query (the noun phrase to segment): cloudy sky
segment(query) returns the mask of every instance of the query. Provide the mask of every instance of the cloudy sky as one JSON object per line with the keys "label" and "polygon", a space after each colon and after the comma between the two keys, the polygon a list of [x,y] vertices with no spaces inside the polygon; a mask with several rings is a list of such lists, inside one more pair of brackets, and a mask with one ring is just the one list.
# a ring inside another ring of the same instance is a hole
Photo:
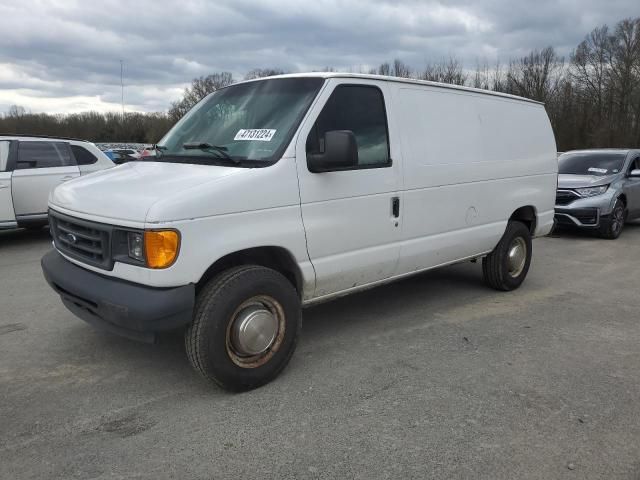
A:
{"label": "cloudy sky", "polygon": [[6,111],[11,104],[18,104],[34,112],[62,113],[89,110],[118,110],[120,106],[120,59],[124,61],[125,104],[128,111],[165,111],[192,78],[217,71],[230,71],[239,79],[252,68],[276,67],[289,71],[308,71],[330,66],[343,70],[365,69],[396,57],[416,68],[422,68],[426,61],[455,55],[472,69],[478,60],[501,61],[527,53],[531,49],[553,45],[561,55],[567,55],[590,30],[605,23],[611,25],[626,17],[639,15],[638,0],[459,0],[436,2],[416,0],[259,0],[0,0],[0,112]]}

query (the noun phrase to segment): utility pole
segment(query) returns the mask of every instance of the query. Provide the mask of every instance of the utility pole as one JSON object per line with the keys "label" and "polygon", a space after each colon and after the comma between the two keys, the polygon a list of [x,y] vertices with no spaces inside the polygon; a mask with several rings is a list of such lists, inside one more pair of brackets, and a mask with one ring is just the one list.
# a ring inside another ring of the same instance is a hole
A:
{"label": "utility pole", "polygon": [[124,122],[125,113],[124,106],[124,93],[123,74],[123,60],[120,60],[121,68],[121,96],[122,112],[122,116]]}

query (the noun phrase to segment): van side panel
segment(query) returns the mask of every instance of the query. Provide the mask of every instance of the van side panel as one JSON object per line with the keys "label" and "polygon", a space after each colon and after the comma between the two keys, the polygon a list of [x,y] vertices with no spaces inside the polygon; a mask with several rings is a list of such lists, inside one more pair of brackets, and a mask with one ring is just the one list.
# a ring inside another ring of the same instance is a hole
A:
{"label": "van side panel", "polygon": [[401,131],[403,164],[402,221],[403,226],[401,256],[398,274],[422,269],[491,251],[503,234],[510,215],[519,207],[532,205],[538,216],[538,233],[547,233],[552,224],[557,174],[557,165],[554,137],[545,111],[542,105],[475,93],[432,88],[397,85],[395,91],[398,115],[395,119]]}

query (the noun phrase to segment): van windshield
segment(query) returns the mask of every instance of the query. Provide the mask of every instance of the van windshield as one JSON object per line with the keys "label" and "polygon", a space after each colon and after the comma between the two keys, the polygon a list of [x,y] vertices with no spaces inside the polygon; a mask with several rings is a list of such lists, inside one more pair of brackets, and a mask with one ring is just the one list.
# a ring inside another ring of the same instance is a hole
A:
{"label": "van windshield", "polygon": [[242,167],[258,167],[271,165],[279,159],[323,83],[323,78],[287,78],[264,80],[229,86],[212,93],[196,105],[171,129],[159,143],[155,161],[237,166]]}
{"label": "van windshield", "polygon": [[626,154],[622,152],[577,152],[563,154],[558,158],[559,170],[559,174],[589,175],[602,176],[616,174],[622,170]]}

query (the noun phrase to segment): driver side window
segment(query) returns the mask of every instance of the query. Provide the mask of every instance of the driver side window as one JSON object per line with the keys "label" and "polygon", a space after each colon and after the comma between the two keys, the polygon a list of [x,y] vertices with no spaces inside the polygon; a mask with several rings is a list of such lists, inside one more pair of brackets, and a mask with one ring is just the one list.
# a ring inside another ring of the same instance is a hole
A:
{"label": "driver side window", "polygon": [[358,168],[366,168],[387,167],[391,165],[389,146],[386,112],[382,91],[378,88],[373,86],[353,85],[341,85],[334,90],[315,123],[307,139],[306,148],[307,154],[318,154],[324,152],[324,142],[326,131],[347,130],[354,132],[358,149]]}

